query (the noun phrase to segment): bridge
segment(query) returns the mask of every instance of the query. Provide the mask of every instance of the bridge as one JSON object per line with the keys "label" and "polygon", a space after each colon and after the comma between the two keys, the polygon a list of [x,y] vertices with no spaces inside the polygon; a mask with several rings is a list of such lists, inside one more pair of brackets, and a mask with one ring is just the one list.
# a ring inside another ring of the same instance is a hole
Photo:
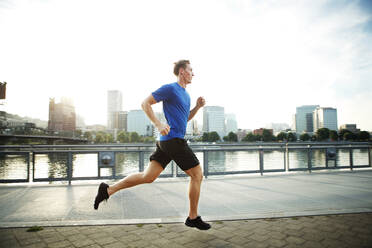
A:
{"label": "bridge", "polygon": [[34,141],[45,142],[48,144],[55,144],[59,142],[70,143],[72,144],[77,143],[86,143],[89,141],[86,139],[71,137],[56,136],[38,135],[24,135],[4,134],[0,134],[0,144],[5,144],[8,142],[20,143],[24,143],[26,141]]}

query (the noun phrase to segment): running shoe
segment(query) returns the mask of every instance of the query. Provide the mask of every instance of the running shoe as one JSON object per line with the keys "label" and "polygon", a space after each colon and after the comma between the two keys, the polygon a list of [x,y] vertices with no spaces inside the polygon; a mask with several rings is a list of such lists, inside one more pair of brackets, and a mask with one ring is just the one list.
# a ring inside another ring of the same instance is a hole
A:
{"label": "running shoe", "polygon": [[189,216],[186,220],[185,225],[191,227],[195,227],[200,230],[207,230],[211,228],[211,225],[203,221],[199,215],[196,219],[190,219]]}
{"label": "running shoe", "polygon": [[99,205],[103,200],[104,200],[108,201],[106,200],[110,197],[109,196],[107,192],[107,187],[108,189],[109,185],[105,183],[101,183],[99,186],[98,192],[96,197],[95,200],[94,205],[94,209],[97,210]]}

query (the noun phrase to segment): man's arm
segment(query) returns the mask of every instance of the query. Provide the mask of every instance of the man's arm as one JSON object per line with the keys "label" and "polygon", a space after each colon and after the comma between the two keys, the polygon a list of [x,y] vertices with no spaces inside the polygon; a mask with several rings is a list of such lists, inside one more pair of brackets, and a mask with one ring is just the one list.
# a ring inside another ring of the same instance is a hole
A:
{"label": "man's arm", "polygon": [[159,131],[162,135],[166,135],[169,133],[170,129],[169,125],[161,123],[156,117],[151,106],[152,105],[156,103],[157,103],[155,99],[152,95],[152,94],[146,98],[141,104],[142,108],[148,117],[154,124],[155,126]]}
{"label": "man's arm", "polygon": [[189,115],[188,120],[189,121],[195,116],[199,109],[203,107],[205,104],[205,99],[203,97],[199,97],[197,100],[196,106],[191,110]]}

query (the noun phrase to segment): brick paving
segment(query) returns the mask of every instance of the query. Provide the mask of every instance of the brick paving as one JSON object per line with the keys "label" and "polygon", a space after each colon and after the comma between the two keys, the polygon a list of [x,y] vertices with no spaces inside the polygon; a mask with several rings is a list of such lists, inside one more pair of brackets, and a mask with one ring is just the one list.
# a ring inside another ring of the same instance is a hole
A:
{"label": "brick paving", "polygon": [[372,247],[372,213],[362,213],[360,214],[348,214],[279,218],[274,218],[247,220],[223,221],[211,222],[213,228],[205,232],[186,227],[183,223],[169,224],[106,225],[88,226],[46,227],[41,231],[33,232],[27,232],[28,228],[0,228],[0,247],[49,247],[60,248],[65,247],[108,248],[131,247],[161,248],[222,247],[248,247],[261,248],[300,247],[308,248],[317,247]]}

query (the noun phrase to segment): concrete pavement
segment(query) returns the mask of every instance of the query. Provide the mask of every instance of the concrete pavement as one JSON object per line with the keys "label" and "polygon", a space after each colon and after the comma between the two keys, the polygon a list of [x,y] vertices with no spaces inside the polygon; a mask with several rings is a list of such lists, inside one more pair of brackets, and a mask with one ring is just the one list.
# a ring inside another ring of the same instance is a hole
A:
{"label": "concrete pavement", "polygon": [[[204,219],[212,221],[283,217],[368,212],[372,212],[372,170],[340,171],[285,174],[273,174],[208,178],[203,181],[199,211]],[[101,204],[98,211],[93,209],[93,201],[96,194],[98,182],[92,184],[85,182],[81,185],[74,182],[72,186],[60,185],[0,185],[0,227],[24,227],[36,225],[51,226],[78,225],[121,224],[152,223],[172,223],[183,222],[188,213],[188,179],[162,179],[150,184],[136,187],[121,191],[111,197],[108,201]]]}
{"label": "concrete pavement", "polygon": [[[204,180],[200,202],[200,214],[213,225],[211,230],[201,231],[186,227],[183,223],[188,211],[187,187],[189,179],[161,179],[149,185],[143,185],[119,192],[110,198],[108,202],[101,204],[98,211],[93,209],[93,202],[97,189],[98,182],[86,182],[80,183],[74,182],[72,186],[31,184],[23,185],[0,185],[0,247],[172,247],[300,247],[372,247],[372,170],[359,170],[357,171],[341,171],[305,173],[253,175],[209,178]],[[36,232],[27,232],[29,226],[44,226],[43,230]]]}
{"label": "concrete pavement", "polygon": [[195,248],[214,247],[233,248],[237,247],[268,248],[288,247],[319,248],[325,247],[334,248],[351,247],[355,248],[362,247],[372,247],[372,214],[367,212],[362,214],[353,214],[318,216],[262,219],[252,220],[224,221],[212,222],[212,229],[205,231],[201,231],[189,228],[182,223],[168,224],[107,225],[99,226],[47,227],[38,232],[27,232],[27,228],[14,228],[0,229],[0,247],[25,247],[29,248],[36,247],[76,247],[97,248],[101,247],[110,248],[135,247],[158,248]]}

